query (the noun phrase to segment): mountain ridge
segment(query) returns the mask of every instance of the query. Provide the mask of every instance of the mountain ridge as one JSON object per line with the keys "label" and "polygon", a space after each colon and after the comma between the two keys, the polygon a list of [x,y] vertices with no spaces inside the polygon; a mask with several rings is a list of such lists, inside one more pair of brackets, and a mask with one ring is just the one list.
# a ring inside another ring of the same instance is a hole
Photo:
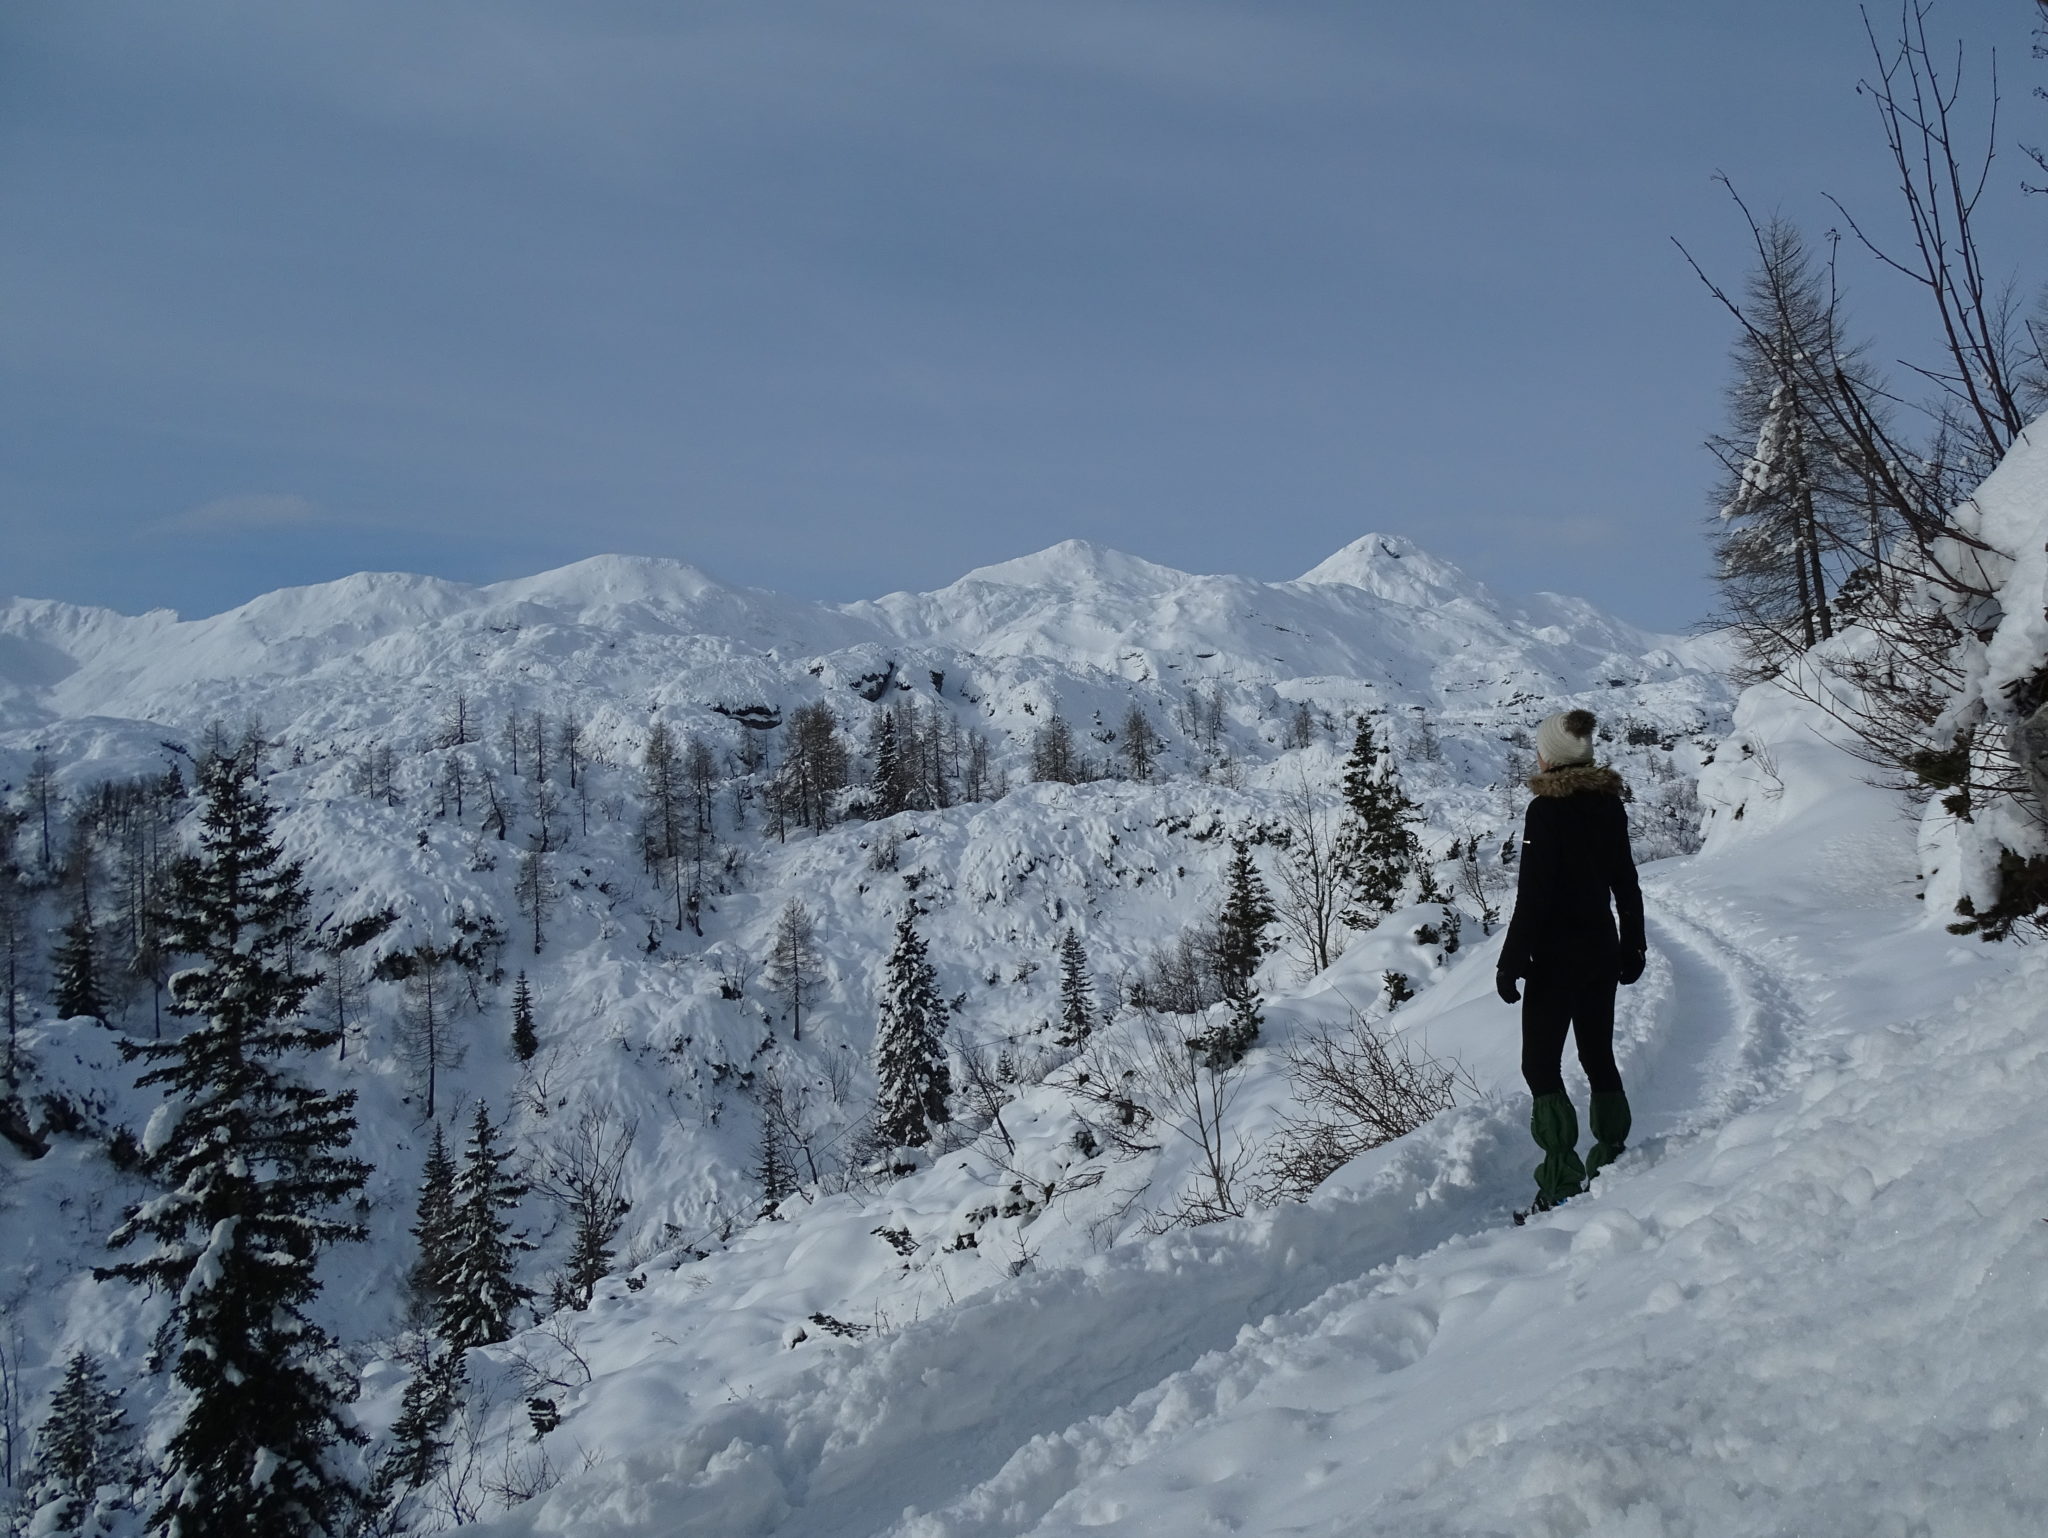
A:
{"label": "mountain ridge", "polygon": [[667,654],[670,677],[699,679],[697,704],[739,703],[719,696],[767,687],[764,675],[835,655],[850,678],[892,666],[959,677],[990,665],[1013,673],[1036,662],[1153,683],[1221,676],[1272,687],[1352,675],[1389,676],[1426,699],[1483,688],[1490,672],[1505,692],[1580,677],[1671,678],[1701,669],[1684,638],[1641,631],[1578,600],[1505,601],[1405,540],[1369,534],[1289,583],[1183,572],[1077,540],[971,572],[939,589],[831,605],[728,584],[687,563],[660,557],[601,555],[521,578],[476,586],[410,574],[369,572],[265,594],[217,615],[185,621],[162,609],[138,616],[48,600],[0,599],[0,726],[27,727],[30,717],[142,716],[165,704],[189,716],[209,684],[250,695],[331,669],[435,680],[496,649],[524,654],[516,665],[539,687],[600,687],[620,644]]}

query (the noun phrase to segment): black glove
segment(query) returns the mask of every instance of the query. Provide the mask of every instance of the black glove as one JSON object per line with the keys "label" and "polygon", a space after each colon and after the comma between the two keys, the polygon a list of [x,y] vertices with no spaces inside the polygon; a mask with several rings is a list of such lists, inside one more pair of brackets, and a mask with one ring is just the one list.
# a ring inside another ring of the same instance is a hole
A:
{"label": "black glove", "polygon": [[1624,951],[1621,956],[1618,974],[1618,982],[1623,985],[1631,985],[1638,981],[1644,972],[1646,963],[1646,951],[1642,949]]}
{"label": "black glove", "polygon": [[1521,995],[1517,987],[1517,979],[1513,974],[1505,970],[1499,970],[1496,974],[1496,990],[1502,1001],[1509,1004],[1519,1003]]}

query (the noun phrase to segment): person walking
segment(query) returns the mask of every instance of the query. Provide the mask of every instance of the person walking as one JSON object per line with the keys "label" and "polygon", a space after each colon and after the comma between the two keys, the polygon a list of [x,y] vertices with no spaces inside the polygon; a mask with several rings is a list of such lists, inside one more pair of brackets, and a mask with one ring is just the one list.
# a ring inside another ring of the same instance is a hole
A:
{"label": "person walking", "polygon": [[[1594,715],[1575,709],[1544,719],[1537,732],[1538,773],[1527,782],[1534,795],[1526,814],[1515,905],[1498,966],[1496,988],[1504,1003],[1522,1002],[1522,1070],[1533,1099],[1530,1130],[1544,1157],[1535,1171],[1538,1191],[1533,1210],[1544,1211],[1583,1191],[1588,1180],[1623,1151],[1631,1126],[1630,1108],[1612,1050],[1616,986],[1637,982],[1647,962],[1643,910],[1624,806],[1628,789],[1615,770],[1593,763]],[[1585,1162],[1578,1155],[1579,1123],[1561,1073],[1566,1034],[1572,1035],[1591,1090],[1588,1120],[1595,1141]]]}

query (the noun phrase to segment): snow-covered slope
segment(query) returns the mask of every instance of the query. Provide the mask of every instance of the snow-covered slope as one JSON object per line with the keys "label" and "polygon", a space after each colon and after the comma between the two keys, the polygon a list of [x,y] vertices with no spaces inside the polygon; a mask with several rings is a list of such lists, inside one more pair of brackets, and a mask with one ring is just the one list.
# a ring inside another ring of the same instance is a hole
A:
{"label": "snow-covered slope", "polygon": [[[1070,675],[1174,687],[1221,679],[1241,688],[1322,681],[1338,693],[1378,690],[1380,698],[1435,707],[1498,707],[1518,697],[1687,682],[1715,660],[1698,642],[1640,632],[1575,601],[1547,596],[1512,606],[1402,539],[1376,535],[1357,541],[1292,584],[1188,574],[1075,541],[969,574],[943,590],[831,607],[723,585],[681,562],[604,556],[530,578],[474,588],[430,578],[368,573],[313,587],[280,591],[208,619],[181,621],[162,611],[139,617],[37,600],[0,601],[0,675],[9,690],[0,724],[16,732],[76,717],[130,717],[177,725],[269,704],[266,719],[282,730],[306,697],[369,683],[515,685],[533,697],[551,690],[636,693],[653,684],[659,703],[699,709],[771,698],[821,659],[844,680],[891,663],[912,688],[938,667],[1000,695],[1045,678],[1047,670],[1017,665],[1034,658]],[[370,725],[334,704],[318,725]]]}
{"label": "snow-covered slope", "polygon": [[[1078,932],[1106,1006],[1151,953],[1215,903],[1231,837],[1248,835],[1270,876],[1289,798],[1330,801],[1355,711],[1377,720],[1430,819],[1430,846],[1483,843],[1491,861],[1519,812],[1527,729],[1549,711],[1584,703],[1608,722],[1607,752],[1636,783],[1638,841],[1650,855],[1691,847],[1693,780],[1729,719],[1712,643],[1643,634],[1569,599],[1503,600],[1405,542],[1372,535],[1291,584],[1186,574],[1087,546],[1063,545],[925,593],[832,608],[724,585],[678,563],[610,557],[487,588],[377,573],[271,595],[207,620],[135,617],[34,600],[0,601],[0,784],[17,794],[40,747],[76,806],[96,781],[161,771],[217,721],[232,735],[260,721],[285,844],[306,865],[324,935],[390,913],[355,955],[363,965],[501,923],[500,967],[463,1021],[469,1055],[441,1084],[443,1118],[485,1099],[536,1159],[587,1108],[636,1126],[620,1267],[598,1305],[478,1366],[474,1421],[492,1460],[650,1457],[649,1430],[675,1445],[727,1444],[727,1406],[777,1402],[812,1429],[821,1458],[844,1440],[811,1373],[887,1361],[904,1324],[953,1319],[932,1370],[981,1375],[958,1351],[1021,1298],[1044,1327],[989,1360],[1013,1384],[1016,1411],[992,1430],[944,1399],[887,1431],[953,1425],[955,1483],[935,1465],[898,1499],[904,1466],[875,1456],[834,1474],[779,1452],[773,1482],[748,1463],[693,1531],[767,1531],[741,1507],[809,1512],[792,1531],[870,1532],[913,1500],[936,1511],[1036,1434],[1114,1407],[1231,1340],[1244,1319],[1299,1308],[1374,1259],[1302,1208],[1255,1221],[1249,1250],[1228,1229],[1145,1244],[1194,1175],[1196,1152],[1169,1129],[1140,1157],[1115,1159],[1088,1128],[1091,1104],[1046,1030],[1058,1007],[1057,939]],[[26,1376],[38,1404],[68,1349],[86,1343],[129,1368],[145,1358],[158,1308],[86,1275],[134,1181],[109,1164],[104,1140],[148,1115],[99,1025],[43,1020],[24,1035],[33,1091],[78,1119],[40,1161],[0,1148],[13,1190],[0,1235],[0,1293],[31,1346]],[[817,1181],[773,1223],[755,1223],[758,1097],[771,1075],[803,1099],[824,1163],[849,1142],[869,1100],[875,986],[893,923],[913,896],[953,1013],[952,1046],[1012,1062],[1003,1127],[896,1186]],[[904,702],[986,737],[1010,788],[986,799],[770,838],[746,757],[802,704],[830,704],[856,751],[887,707]],[[326,1262],[322,1317],[367,1354],[365,1424],[388,1426],[403,1373],[375,1354],[400,1326],[410,1204],[428,1128],[395,1042],[398,985],[372,980],[349,1055],[318,1072],[358,1094],[372,1239]],[[1268,963],[1269,1039],[1242,1081],[1233,1134],[1256,1144],[1289,1103],[1278,1050],[1296,1030],[1386,1010],[1384,973],[1401,970],[1425,991],[1410,1011],[1495,1090],[1513,1078],[1502,1020],[1474,979],[1413,938],[1419,914],[1397,915],[1318,978],[1290,948]],[[1356,1219],[1411,1253],[1491,1222],[1520,1183],[1510,1109],[1477,1101],[1396,1156]],[[641,754],[654,722],[707,740],[718,760],[718,859],[696,934],[644,868],[637,828]],[[511,713],[583,720],[588,761],[573,792],[554,768],[557,906],[538,945],[513,894],[521,848],[535,841],[545,795],[501,734]],[[1096,768],[1110,767],[1133,706],[1164,739],[1154,778],[1026,784],[1029,737],[1057,711]],[[795,896],[815,914],[826,983],[799,1040],[759,975],[777,913]],[[500,840],[439,788],[454,754],[502,789],[510,826]],[[523,969],[536,987],[542,1052],[523,1066],[506,1051],[509,976]],[[1157,1319],[1154,1335],[1106,1340],[1089,1290],[1098,1274]],[[871,1481],[860,1515],[834,1527],[811,1482]],[[560,1260],[558,1215],[536,1197],[523,1215],[542,1245],[529,1281]],[[537,1393],[558,1400],[564,1427],[542,1449],[529,1446],[523,1402]],[[459,696],[480,741],[436,746]],[[1129,1017],[1092,1050],[1143,1052]],[[1184,1267],[1230,1276],[1223,1295],[1186,1287]],[[146,989],[113,1022],[150,1029]],[[63,918],[53,892],[37,911],[46,933]],[[389,787],[362,788],[381,752]]]}
{"label": "snow-covered slope", "polygon": [[1547,691],[1575,680],[1674,678],[1691,648],[1674,637],[1646,635],[1575,601],[1546,596],[1514,606],[1399,536],[1369,535],[1348,546],[1292,583],[1267,584],[1240,577],[1191,575],[1077,541],[976,571],[934,594],[897,595],[849,608],[904,636],[992,656],[1038,656],[1081,661],[1125,677],[1144,679],[1179,671],[1183,682],[1210,676],[1252,680],[1355,678],[1442,701],[1469,694],[1473,704],[1501,704],[1520,686]]}
{"label": "snow-covered slope", "polygon": [[[509,1533],[1039,1538],[1082,1533],[1713,1535],[2033,1534],[2048,1520],[2038,1292],[2048,1055],[2038,1024],[2048,959],[1951,937],[1925,921],[1911,823],[1821,736],[1822,722],[1761,691],[1746,698],[1729,754],[1704,787],[1724,815],[1708,852],[1646,871],[1653,965],[1624,1003],[1621,1060],[1638,1107],[1633,1149],[1592,1194],[1517,1231],[1504,1218],[1529,1181],[1512,1016],[1492,998],[1489,944],[1396,1019],[1467,1065],[1483,1093],[1405,1140],[1353,1163],[1306,1204],[1097,1251],[1087,1225],[1117,1199],[1097,1185],[1057,1197],[999,1248],[951,1246],[957,1205],[1007,1178],[985,1148],[958,1154],[864,1209],[825,1207],[799,1223],[756,1230],[723,1255],[604,1294],[577,1339],[591,1372],[549,1445],[559,1467],[588,1454],[593,1464],[489,1527]],[[1278,1009],[1283,1034],[1340,1007],[1347,972]],[[874,1331],[845,1339],[805,1322],[818,1310]],[[891,1227],[920,1241],[906,1258],[870,1234]]]}

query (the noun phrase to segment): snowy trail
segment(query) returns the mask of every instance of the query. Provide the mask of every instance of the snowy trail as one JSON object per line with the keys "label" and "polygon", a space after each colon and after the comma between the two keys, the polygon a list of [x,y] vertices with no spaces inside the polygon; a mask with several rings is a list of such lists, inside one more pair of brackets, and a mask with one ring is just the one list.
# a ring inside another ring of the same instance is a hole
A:
{"label": "snowy trail", "polygon": [[1763,962],[1705,922],[1678,882],[1651,887],[1648,934],[1661,976],[1654,996],[1656,1023],[1627,1043],[1622,1062],[1636,1120],[1635,1147],[1645,1154],[1666,1140],[1698,1133],[1752,1107],[1781,1088],[1807,1012]]}
{"label": "snowy trail", "polygon": [[[1351,1385],[1348,1415],[1375,1406],[1403,1418],[1402,1436],[1375,1422],[1374,1460],[1393,1459],[1430,1424],[1414,1416],[1401,1373],[1430,1357],[1447,1322],[1463,1327],[1501,1311],[1512,1319],[1516,1299],[1560,1272],[1584,1272],[1588,1256],[1635,1246],[1637,1224],[1611,1205],[1628,1200],[1623,1186],[1778,1092],[1792,1070],[1791,1046],[1806,1015],[1768,965],[1702,918],[1679,877],[1650,886],[1651,938],[1659,960],[1645,988],[1623,1009],[1623,1060],[1642,1131],[1612,1183],[1577,1209],[1608,1208],[1567,1239],[1556,1229],[1564,1214],[1520,1234],[1502,1231],[1499,1205],[1437,1214],[1441,1243],[1422,1255],[1384,1244],[1372,1269],[1242,1329],[1236,1341],[1162,1380],[1115,1410],[1036,1437],[1008,1460],[1001,1473],[932,1515],[909,1517],[886,1530],[893,1538],[1011,1538],[1070,1530],[1068,1525],[1039,1523],[1056,1511],[1080,1529],[1138,1523],[1142,1509],[1112,1496],[1074,1500],[1075,1493],[1172,1448],[1202,1447],[1185,1459],[1190,1468],[1236,1471],[1256,1483],[1257,1468],[1204,1439],[1208,1427],[1232,1423],[1265,1382],[1328,1375]],[[1487,1110],[1487,1131],[1517,1193],[1524,1158],[1521,1103],[1511,1095]],[[1327,1408],[1299,1404],[1259,1415],[1271,1432],[1296,1442],[1326,1430]],[[1324,1475],[1359,1473],[1356,1454],[1327,1464]],[[1392,1236],[1361,1223],[1346,1229],[1363,1243]],[[1327,1223],[1341,1213],[1319,1203],[1310,1210]]]}
{"label": "snowy trail", "polygon": [[[699,1422],[675,1449],[633,1457],[586,1500],[574,1481],[503,1520],[500,1531],[760,1533],[805,1538],[889,1532],[907,1538],[982,1538],[1030,1532],[1092,1483],[1228,1418],[1257,1379],[1337,1369],[1348,1382],[1384,1378],[1367,1396],[1401,1400],[1406,1369],[1433,1353],[1442,1321],[1483,1317],[1603,1246],[1626,1245],[1632,1220],[1613,1210],[1632,1182],[1777,1091],[1804,1017],[1781,978],[1688,893],[1682,866],[1650,884],[1657,964],[1623,1011],[1622,1046],[1644,1133],[1612,1186],[1584,1208],[1592,1237],[1580,1241],[1552,1222],[1519,1233],[1505,1227],[1506,1210],[1524,1195],[1531,1162],[1519,1094],[1493,1094],[1392,1148],[1364,1189],[1100,1257],[1087,1265],[1027,1277],[892,1336],[822,1361],[772,1404],[734,1402]],[[1459,1005],[1492,1034],[1512,1033],[1512,1014],[1485,998]],[[1490,972],[1491,951],[1480,952],[1446,990]]]}
{"label": "snowy trail", "polygon": [[[2048,1384],[2032,1351],[2048,1209],[2048,1045],[2037,1028],[2048,960],[1950,937],[1913,901],[1923,862],[1894,802],[1843,775],[1817,742],[1714,853],[1645,870],[1653,965],[1622,1001],[1617,1045],[1640,1129],[1627,1155],[1588,1195],[1517,1230],[1506,1214],[1527,1197],[1533,1163],[1510,1011],[1492,997],[1493,946],[1477,946],[1400,1017],[1434,1052],[1459,1055],[1480,1075],[1481,1096],[1337,1173],[1310,1202],[1033,1270],[886,1336],[835,1347],[758,1394],[688,1415],[673,1442],[634,1444],[494,1524],[503,1533],[811,1538],[1182,1538],[1193,1533],[1614,1536],[1622,1538],[2003,1538],[2048,1529]],[[650,1356],[650,1383],[675,1365]]]}
{"label": "snowy trail", "polygon": [[[933,1507],[997,1474],[1010,1450],[1061,1431],[1079,1417],[1108,1413],[1207,1355],[1229,1347],[1243,1319],[1292,1315],[1358,1272],[1365,1256],[1431,1248],[1447,1225],[1480,1228],[1502,1221],[1504,1194],[1471,1190],[1417,1212],[1412,1177],[1395,1189],[1325,1208],[1291,1207],[1229,1230],[1203,1230],[1105,1257],[1098,1263],[1028,1278],[862,1349],[844,1351],[811,1372],[774,1406],[734,1404],[691,1431],[683,1448],[642,1462],[625,1480],[651,1503],[628,1515],[618,1512],[604,1491],[585,1507],[568,1485],[547,1499],[544,1526],[532,1508],[510,1514],[502,1531],[831,1534],[878,1532],[910,1506]],[[671,1514],[642,1525],[665,1505]]]}
{"label": "snowy trail", "polygon": [[[2033,1317],[2041,1185],[2026,1156],[1982,1162],[1996,1140],[1952,1111],[1967,1103],[1991,1126],[2032,1123],[2047,1054],[2024,979],[1999,979],[1980,991],[2021,1005],[1971,1010],[1976,1029],[1954,1032],[1947,1017],[1847,1036],[1797,1003],[1798,982],[1827,971],[1774,939],[1746,945],[1775,926],[1718,922],[1714,904],[1665,885],[1658,929],[1674,987],[1652,1009],[1646,1120],[1664,1129],[1593,1195],[1516,1233],[1477,1232],[1330,1289],[1303,1308],[1247,1327],[1236,1341],[1117,1408],[1022,1447],[999,1474],[942,1509],[888,1529],[893,1538],[1034,1538],[1107,1529],[1129,1534],[1614,1533],[1646,1537],[1757,1532],[2015,1535],[2043,1530],[2048,1477],[2010,1478],[2048,1439],[2048,1404],[2025,1353],[2011,1352],[2011,1321]],[[1954,1201],[1946,1144],[1960,1133],[1989,1201]],[[1939,938],[1896,931],[1862,938],[1933,953]],[[1840,1263],[1846,1255],[1881,1273],[1874,1286]],[[1852,947],[1837,933],[1819,951]]]}

